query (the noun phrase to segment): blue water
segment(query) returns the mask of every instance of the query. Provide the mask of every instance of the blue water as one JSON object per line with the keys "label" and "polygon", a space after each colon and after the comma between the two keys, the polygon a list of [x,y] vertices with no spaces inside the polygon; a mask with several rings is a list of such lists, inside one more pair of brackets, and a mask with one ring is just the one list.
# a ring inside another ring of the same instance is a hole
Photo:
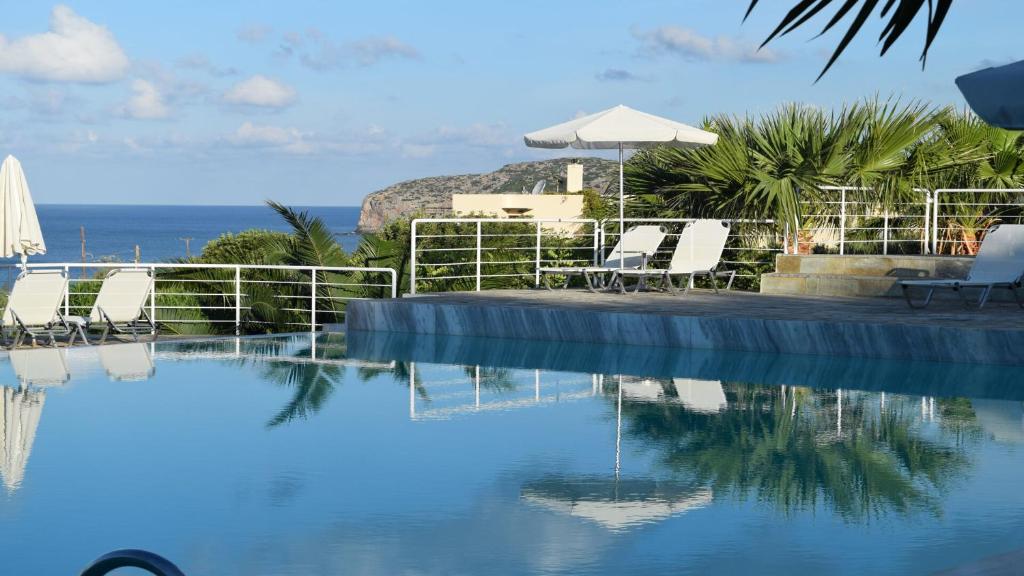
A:
{"label": "blue water", "polygon": [[[80,227],[85,227],[87,260],[94,261],[102,259],[133,262],[135,246],[139,245],[142,260],[146,262],[161,262],[186,256],[184,237],[191,237],[190,248],[193,255],[198,254],[206,243],[224,233],[237,233],[250,228],[290,231],[284,221],[267,206],[156,206],[134,205],[69,205],[44,204],[36,206],[48,253],[31,259],[40,262],[81,262]],[[321,217],[336,235],[345,250],[350,252],[358,246],[359,236],[354,234],[359,214],[359,207],[304,207],[311,215]]]}
{"label": "blue water", "polygon": [[0,555],[3,574],[73,574],[105,551],[128,547],[148,548],[172,558],[190,575],[492,574],[927,574],[1019,550],[1024,546],[1024,450],[1024,369],[917,363],[354,333],[186,343],[131,344],[68,350],[22,350],[0,360],[4,454],[0,492]]}

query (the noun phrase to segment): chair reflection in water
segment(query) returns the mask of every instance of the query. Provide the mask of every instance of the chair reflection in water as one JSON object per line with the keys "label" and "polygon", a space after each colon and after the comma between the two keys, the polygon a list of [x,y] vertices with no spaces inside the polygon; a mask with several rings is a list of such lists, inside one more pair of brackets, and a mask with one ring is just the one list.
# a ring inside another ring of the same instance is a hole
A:
{"label": "chair reflection in water", "polygon": [[99,347],[97,351],[101,364],[111,380],[118,381],[139,381],[148,379],[155,374],[155,365],[148,345],[141,343],[125,343]]}

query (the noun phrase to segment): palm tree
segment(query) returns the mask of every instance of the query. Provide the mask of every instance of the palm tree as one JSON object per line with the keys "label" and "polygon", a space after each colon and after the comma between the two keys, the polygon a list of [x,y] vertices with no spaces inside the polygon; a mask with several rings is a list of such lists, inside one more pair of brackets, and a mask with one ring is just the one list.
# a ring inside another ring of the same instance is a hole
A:
{"label": "palm tree", "polygon": [[[844,0],[820,32],[819,36],[827,32],[849,15],[853,13],[853,20],[817,79],[821,78],[831,67],[858,33],[868,18],[878,8],[880,18],[889,18],[878,39],[881,44],[880,56],[884,56],[890,48],[903,34],[925,5],[925,0],[886,0],[879,10],[879,0]],[[799,0],[787,13],[778,25],[761,45],[763,47],[774,39],[786,35],[802,26],[824,9],[833,4],[833,0]],[[923,67],[926,62],[928,51],[944,22],[953,0],[928,0],[927,26],[924,45],[920,58]],[[746,20],[758,4],[760,0],[751,0],[743,20]],[[859,10],[852,10],[859,5]]]}

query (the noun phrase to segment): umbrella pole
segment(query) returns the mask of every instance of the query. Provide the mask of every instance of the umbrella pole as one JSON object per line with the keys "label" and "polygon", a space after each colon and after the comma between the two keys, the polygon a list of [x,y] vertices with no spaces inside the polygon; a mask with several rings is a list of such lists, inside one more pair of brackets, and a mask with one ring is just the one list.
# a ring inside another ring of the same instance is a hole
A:
{"label": "umbrella pole", "polygon": [[619,171],[619,219],[620,247],[619,269],[622,270],[624,266],[624,255],[626,251],[626,246],[624,242],[624,188],[623,165],[623,146],[621,142],[618,143]]}

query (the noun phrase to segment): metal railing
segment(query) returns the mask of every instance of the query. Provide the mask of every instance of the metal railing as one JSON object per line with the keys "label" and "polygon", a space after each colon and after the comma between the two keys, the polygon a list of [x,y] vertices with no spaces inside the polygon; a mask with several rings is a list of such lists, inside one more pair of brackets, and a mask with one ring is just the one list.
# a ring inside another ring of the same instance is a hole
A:
{"label": "metal railing", "polygon": [[[618,240],[618,220],[566,219],[424,218],[411,221],[410,293],[421,291],[483,290],[494,286],[522,288],[541,285],[540,268],[554,266],[597,266],[603,264],[606,254]],[[723,261],[723,268],[740,269],[737,278],[757,278],[759,269],[773,265],[775,254],[783,252],[786,239],[773,220],[737,220],[727,220],[733,227]],[[668,229],[667,240],[651,260],[652,267],[667,266],[682,228],[694,218],[653,219],[649,218],[630,218],[625,220],[627,227],[636,224],[662,224]]]}
{"label": "metal railing", "polygon": [[487,279],[502,279],[505,283],[540,284],[540,267],[557,263],[564,265],[597,265],[600,257],[601,227],[596,219],[512,219],[490,218],[421,218],[411,222],[410,271],[410,293],[416,294],[421,284],[429,288],[482,290]]}
{"label": "metal railing", "polygon": [[[88,315],[106,272],[115,269],[150,270],[154,277],[154,283],[148,299],[147,312],[158,324],[169,325],[203,324],[208,325],[233,325],[235,335],[240,334],[243,325],[265,323],[246,317],[252,306],[255,292],[264,292],[263,296],[279,311],[293,313],[289,327],[308,328],[312,333],[326,323],[343,321],[344,303],[350,300],[380,297],[397,298],[398,282],[395,270],[390,268],[176,263],[28,263],[28,269],[61,269],[69,276],[69,288],[63,303],[63,314],[68,315]],[[18,267],[11,265],[9,269],[9,282],[13,281]]]}
{"label": "metal railing", "polygon": [[[997,222],[1012,223],[1018,224],[1024,223],[1024,189],[938,189],[933,192],[933,203],[931,233],[932,253],[973,254],[980,243],[975,235]],[[957,231],[961,232],[959,237],[952,235]]]}
{"label": "metal railing", "polygon": [[870,188],[843,186],[822,186],[821,191],[835,199],[800,202],[806,208],[801,225],[792,236],[792,253],[811,252],[820,247],[828,251],[835,250],[841,255],[851,252],[888,255],[893,248],[902,253],[926,254],[932,251],[930,240],[932,193],[924,188],[914,190],[918,200],[900,202],[885,206]]}

